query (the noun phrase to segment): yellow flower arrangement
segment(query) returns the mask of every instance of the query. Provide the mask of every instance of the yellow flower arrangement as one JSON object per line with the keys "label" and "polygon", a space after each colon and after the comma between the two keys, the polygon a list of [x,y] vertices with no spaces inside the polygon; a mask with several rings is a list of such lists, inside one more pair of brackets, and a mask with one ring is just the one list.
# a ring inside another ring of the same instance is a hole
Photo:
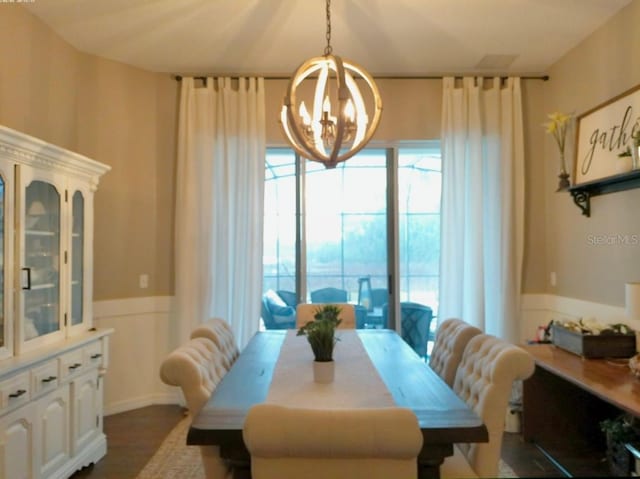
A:
{"label": "yellow flower arrangement", "polygon": [[550,121],[544,124],[547,133],[552,134],[557,144],[562,156],[564,156],[565,142],[568,124],[572,116],[571,115],[558,112],[555,112],[548,115]]}
{"label": "yellow flower arrangement", "polygon": [[548,115],[549,121],[543,124],[547,132],[553,136],[558,146],[560,153],[560,157],[561,171],[559,176],[560,180],[557,191],[563,191],[570,187],[569,176],[566,170],[564,154],[567,129],[572,116],[573,115],[557,112],[555,112]]}

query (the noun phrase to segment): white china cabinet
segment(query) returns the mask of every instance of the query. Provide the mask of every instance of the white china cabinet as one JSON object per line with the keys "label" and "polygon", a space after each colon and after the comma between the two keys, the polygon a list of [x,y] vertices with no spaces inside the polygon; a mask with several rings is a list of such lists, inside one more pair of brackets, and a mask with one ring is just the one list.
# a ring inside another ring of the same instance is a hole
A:
{"label": "white china cabinet", "polygon": [[108,364],[108,338],[112,331],[94,329],[92,322],[92,292],[93,196],[100,178],[110,167],[0,125],[0,478],[13,479],[68,478],[76,470],[100,459],[106,452],[106,438],[102,430],[103,377]]}

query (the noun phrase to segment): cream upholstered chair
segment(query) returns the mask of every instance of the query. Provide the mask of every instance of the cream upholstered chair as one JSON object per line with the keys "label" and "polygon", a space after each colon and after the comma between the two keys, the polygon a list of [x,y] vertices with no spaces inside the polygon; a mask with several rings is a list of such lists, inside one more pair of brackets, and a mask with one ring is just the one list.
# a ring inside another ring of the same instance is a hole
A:
{"label": "cream upholstered chair", "polygon": [[296,327],[299,328],[303,326],[308,322],[313,320],[317,310],[326,304],[333,304],[341,308],[339,318],[343,320],[337,329],[355,329],[356,327],[355,309],[354,305],[347,303],[301,303],[297,305],[297,310],[296,314],[297,318],[296,323]]}
{"label": "cream upholstered chair", "polygon": [[535,365],[532,356],[523,349],[493,336],[481,334],[472,338],[466,346],[462,360],[457,370],[453,389],[481,418],[488,429],[489,443],[457,444],[454,448],[454,455],[445,459],[440,471],[442,478],[497,477],[505,418],[505,416],[514,380],[525,380],[533,373]]}
{"label": "cream upholstered chair", "polygon": [[[224,362],[224,356],[213,341],[205,337],[199,337],[190,340],[170,353],[161,364],[160,377],[164,383],[181,388],[187,407],[192,418],[197,414],[210,397],[219,382],[227,371]],[[231,472],[219,455],[219,448],[215,446],[200,446],[201,455],[207,479],[231,478]]]}
{"label": "cream upholstered chair", "polygon": [[449,318],[440,323],[436,332],[434,345],[429,360],[429,366],[451,387],[453,387],[456,372],[462,358],[465,347],[471,338],[483,332],[481,330],[457,318]]}
{"label": "cream upholstered chair", "polygon": [[358,409],[337,409],[330,410],[289,408],[268,404],[258,404],[250,409],[246,418],[243,430],[244,441],[251,455],[251,479],[274,479],[293,478],[316,479],[409,479],[417,477],[417,456],[421,449],[423,440],[416,416],[411,410],[402,408]]}
{"label": "cream upholstered chair", "polygon": [[229,324],[223,318],[212,318],[203,323],[191,332],[191,338],[205,337],[214,342],[222,354],[223,363],[228,371],[239,355],[239,350],[232,330]]}

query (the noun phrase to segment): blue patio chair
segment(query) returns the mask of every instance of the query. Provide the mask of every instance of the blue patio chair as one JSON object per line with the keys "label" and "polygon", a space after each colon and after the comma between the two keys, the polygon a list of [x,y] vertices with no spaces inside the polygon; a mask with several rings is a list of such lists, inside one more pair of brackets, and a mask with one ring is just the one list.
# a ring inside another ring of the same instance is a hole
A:
{"label": "blue patio chair", "polygon": [[[430,307],[418,303],[408,302],[400,302],[401,320],[401,333],[402,337],[420,357],[425,357],[427,352],[427,344],[429,336],[430,324],[433,317],[433,313]],[[384,304],[382,310],[383,324],[387,324],[388,310],[388,304]]]}
{"label": "blue patio chair", "polygon": [[294,307],[288,306],[278,294],[274,290],[269,290],[262,296],[262,319],[267,330],[276,329],[295,329],[296,325],[296,311]]}
{"label": "blue patio chair", "polygon": [[346,290],[336,288],[332,287],[326,287],[311,292],[310,295],[312,303],[348,303],[348,294]]}
{"label": "blue patio chair", "polygon": [[283,290],[277,290],[276,292],[281,299],[285,302],[287,306],[290,306],[294,308],[297,306],[298,302],[296,293],[291,291]]}
{"label": "blue patio chair", "polygon": [[386,303],[388,303],[388,298],[389,294],[387,288],[373,288],[371,291],[371,294],[372,308],[381,307]]}

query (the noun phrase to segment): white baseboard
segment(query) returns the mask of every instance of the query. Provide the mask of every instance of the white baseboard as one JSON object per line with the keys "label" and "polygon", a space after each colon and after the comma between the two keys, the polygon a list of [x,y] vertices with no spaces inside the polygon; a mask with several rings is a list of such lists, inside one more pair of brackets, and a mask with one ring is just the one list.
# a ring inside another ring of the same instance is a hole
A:
{"label": "white baseboard", "polygon": [[182,406],[186,404],[178,390],[176,393],[158,394],[134,398],[112,403],[107,407],[105,407],[104,414],[106,416],[120,413],[153,405],[163,405],[174,404]]}

